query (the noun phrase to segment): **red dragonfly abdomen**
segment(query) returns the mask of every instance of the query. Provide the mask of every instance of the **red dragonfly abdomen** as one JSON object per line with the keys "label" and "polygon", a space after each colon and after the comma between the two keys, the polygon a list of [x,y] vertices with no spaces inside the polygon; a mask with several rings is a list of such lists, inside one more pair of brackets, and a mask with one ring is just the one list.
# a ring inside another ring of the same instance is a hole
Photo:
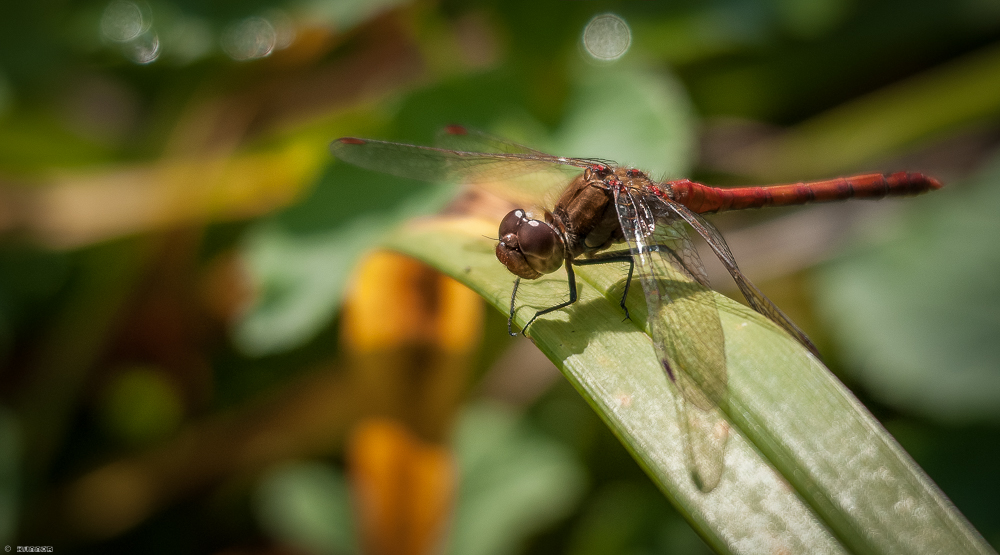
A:
{"label": "red dragonfly abdomen", "polygon": [[888,196],[899,196],[914,195],[940,188],[941,184],[935,179],[919,173],[899,172],[891,174],[866,174],[821,181],[756,187],[723,188],[711,187],[686,180],[671,181],[672,199],[698,213],[706,213],[772,206],[798,205],[813,202],[825,202],[843,200],[850,198],[880,198]]}

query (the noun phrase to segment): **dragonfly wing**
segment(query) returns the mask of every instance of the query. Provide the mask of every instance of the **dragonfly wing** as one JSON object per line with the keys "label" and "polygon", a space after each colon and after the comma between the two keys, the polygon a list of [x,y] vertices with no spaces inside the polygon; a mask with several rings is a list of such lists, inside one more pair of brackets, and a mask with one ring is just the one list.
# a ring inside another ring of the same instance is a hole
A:
{"label": "dragonfly wing", "polygon": [[616,210],[635,262],[635,268],[646,298],[650,336],[668,377],[677,384],[683,398],[679,406],[687,433],[688,456],[697,482],[704,491],[712,490],[721,477],[728,427],[717,408],[727,397],[727,380],[724,335],[713,293],[705,284],[704,269],[684,226],[684,221],[671,213],[668,206],[657,198],[643,199],[636,191],[622,188],[615,191]]}
{"label": "dragonfly wing", "polygon": [[[535,159],[551,160],[555,166],[563,170],[568,166],[575,169],[600,164],[611,167],[617,165],[612,161],[594,158],[560,158],[506,139],[459,125],[450,125],[443,128],[438,134],[436,144],[443,148],[462,151],[519,155]],[[552,207],[569,182],[566,171],[546,171],[512,176],[506,184],[508,192],[505,196],[509,197],[514,194],[536,205]]]}
{"label": "dragonfly wing", "polygon": [[547,159],[560,163],[582,168],[598,164],[609,166],[618,166],[614,161],[598,158],[579,158],[557,157],[512,141],[477,130],[458,125],[448,125],[437,134],[437,145],[445,149],[474,152],[525,155],[530,157]]}
{"label": "dragonfly wing", "polygon": [[447,149],[473,152],[519,154],[527,154],[545,157],[550,155],[535,149],[477,130],[458,125],[448,125],[438,133],[436,142],[437,146]]}
{"label": "dragonfly wing", "polygon": [[818,351],[815,346],[802,330],[798,327],[741,272],[730,249],[719,231],[710,223],[703,218],[686,207],[669,199],[662,199],[665,203],[703,237],[732,276],[737,285],[752,308],[765,316],[785,330],[818,357]]}
{"label": "dragonfly wing", "polygon": [[[700,409],[707,410],[719,405],[725,398],[727,387],[724,335],[713,292],[709,286],[705,269],[687,231],[684,220],[671,213],[668,207],[655,196],[644,198],[631,191],[617,198],[627,197],[627,202],[619,204],[619,216],[623,223],[623,230],[636,260],[636,269],[646,297],[651,335],[655,343],[663,347],[664,365],[671,365],[667,372],[678,384],[688,401]],[[633,213],[637,216],[625,223],[626,217]]]}
{"label": "dragonfly wing", "polygon": [[712,490],[719,484],[724,468],[724,455],[729,432],[729,423],[723,418],[718,409],[706,410],[690,407],[686,398],[681,397],[680,404],[683,417],[682,425],[686,427],[687,436],[686,449],[689,466],[693,471],[693,476],[698,487],[706,493]]}
{"label": "dragonfly wing", "polygon": [[536,151],[522,152],[474,152],[413,145],[376,140],[345,137],[331,142],[330,149],[335,157],[358,167],[401,177],[433,182],[454,182],[477,185],[503,198],[519,203],[538,204],[550,188],[565,187],[575,173],[588,165],[588,161],[569,158],[559,158]]}

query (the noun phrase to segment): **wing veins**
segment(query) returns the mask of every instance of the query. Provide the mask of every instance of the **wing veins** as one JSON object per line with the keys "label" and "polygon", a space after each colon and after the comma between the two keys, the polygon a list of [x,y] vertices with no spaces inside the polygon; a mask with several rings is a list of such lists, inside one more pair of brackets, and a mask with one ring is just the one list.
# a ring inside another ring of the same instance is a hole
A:
{"label": "wing veins", "polygon": [[818,350],[805,333],[748,279],[739,268],[732,253],[720,232],[710,223],[703,218],[686,207],[669,199],[663,200],[694,229],[701,235],[712,249],[729,272],[751,307],[786,331],[818,357]]}

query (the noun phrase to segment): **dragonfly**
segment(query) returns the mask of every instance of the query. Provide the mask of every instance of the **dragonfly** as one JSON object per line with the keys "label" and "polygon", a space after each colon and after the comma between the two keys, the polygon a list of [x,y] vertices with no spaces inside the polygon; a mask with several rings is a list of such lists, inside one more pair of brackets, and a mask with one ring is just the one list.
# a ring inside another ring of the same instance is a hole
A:
{"label": "dragonfly", "polygon": [[510,334],[521,280],[534,280],[565,267],[569,291],[568,300],[537,311],[520,330],[523,335],[539,317],[567,307],[578,299],[574,267],[610,263],[628,263],[628,274],[619,304],[628,319],[626,299],[634,275],[643,289],[647,313],[646,325],[657,356],[669,380],[677,385],[687,461],[696,486],[708,493],[721,481],[729,426],[718,410],[728,397],[724,333],[714,295],[689,229],[701,237],[730,273],[751,308],[767,317],[818,357],[817,348],[802,331],[742,273],[722,234],[700,214],[861,198],[869,199],[920,194],[942,187],[936,179],[916,172],[856,175],[829,180],[765,186],[729,188],[711,187],[685,179],[657,181],[641,170],[598,158],[558,157],[456,124],[443,129],[440,138],[447,148],[421,146],[345,136],[330,143],[336,158],[365,169],[431,182],[455,181],[484,187],[509,199],[536,202],[539,197],[558,195],[554,204],[512,210],[500,221],[496,257],[516,277],[511,295],[508,329]]}

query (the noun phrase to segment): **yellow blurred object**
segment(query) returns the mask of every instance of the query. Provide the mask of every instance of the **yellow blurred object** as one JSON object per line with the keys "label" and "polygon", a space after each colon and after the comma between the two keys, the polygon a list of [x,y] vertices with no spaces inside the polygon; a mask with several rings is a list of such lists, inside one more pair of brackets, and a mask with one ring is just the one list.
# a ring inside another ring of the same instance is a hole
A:
{"label": "yellow blurred object", "polygon": [[344,311],[341,328],[343,346],[348,350],[351,369],[370,413],[380,416],[359,422],[349,441],[347,452],[364,551],[367,555],[432,553],[439,551],[453,501],[456,477],[452,456],[442,442],[449,435],[451,422],[465,394],[482,332],[483,306],[481,299],[470,290],[416,260],[391,252],[376,252],[360,265]]}
{"label": "yellow blurred object", "polygon": [[308,142],[294,142],[277,151],[242,154],[234,157],[218,156],[203,159],[169,160],[138,167],[112,169],[90,175],[59,176],[37,188],[18,190],[14,195],[22,209],[4,219],[4,226],[24,229],[46,245],[58,247],[76,247],[124,235],[166,228],[172,226],[239,219],[261,214],[291,203],[311,184],[327,159],[326,150]]}
{"label": "yellow blurred object", "polygon": [[368,555],[420,555],[438,552],[448,523],[456,485],[456,472],[454,460],[447,448],[421,441],[399,423],[388,419],[371,419],[359,423],[349,441],[347,456],[364,553]]}
{"label": "yellow blurred object", "polygon": [[420,262],[405,256],[388,252],[375,252],[360,265],[345,304],[341,326],[342,344],[349,353],[350,367],[371,414],[395,417],[410,424],[422,437],[443,440],[448,434],[452,417],[457,410],[467,386],[482,332],[483,301],[472,291]]}
{"label": "yellow blurred object", "polygon": [[480,327],[470,323],[482,321],[483,307],[478,296],[466,287],[411,258],[388,252],[377,252],[368,257],[359,267],[345,309],[343,339],[346,346],[357,353],[369,352],[405,344],[427,344],[452,353],[467,352],[478,347]]}

